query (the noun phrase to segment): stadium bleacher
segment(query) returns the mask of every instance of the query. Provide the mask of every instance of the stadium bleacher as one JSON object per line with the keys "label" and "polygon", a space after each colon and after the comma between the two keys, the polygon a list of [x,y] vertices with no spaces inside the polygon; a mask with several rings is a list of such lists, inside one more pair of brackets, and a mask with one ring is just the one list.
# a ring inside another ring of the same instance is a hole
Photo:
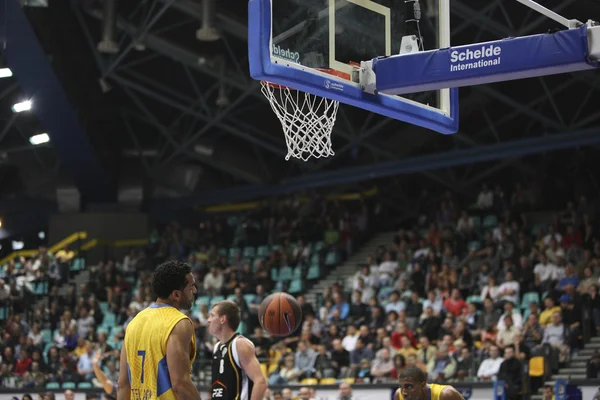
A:
{"label": "stadium bleacher", "polygon": [[[94,353],[100,349],[102,369],[110,379],[117,380],[119,351],[127,323],[154,299],[149,286],[152,270],[159,262],[175,258],[189,261],[200,288],[190,315],[196,323],[198,355],[193,378],[200,386],[207,381],[212,338],[206,332],[208,309],[217,301],[230,298],[242,308],[240,332],[252,339],[269,383],[274,386],[393,382],[399,370],[413,364],[425,371],[432,382],[467,382],[503,380],[511,397],[529,393],[541,399],[547,384],[558,378],[597,378],[600,322],[600,301],[598,297],[600,243],[595,236],[595,209],[584,197],[560,212],[547,212],[524,186],[512,194],[484,187],[474,203],[460,206],[450,193],[430,204],[414,222],[388,233],[368,200],[338,201],[282,202],[276,212],[267,207],[210,218],[194,228],[172,223],[150,232],[147,246],[131,250],[123,259],[87,263],[85,256],[63,248],[54,253],[42,247],[35,255],[11,260],[0,268],[1,367],[0,384],[5,388],[77,389],[86,390],[101,386],[91,368]],[[256,318],[259,303],[273,291],[286,291],[297,296],[305,313],[302,327],[291,337],[279,340],[266,336]]]}

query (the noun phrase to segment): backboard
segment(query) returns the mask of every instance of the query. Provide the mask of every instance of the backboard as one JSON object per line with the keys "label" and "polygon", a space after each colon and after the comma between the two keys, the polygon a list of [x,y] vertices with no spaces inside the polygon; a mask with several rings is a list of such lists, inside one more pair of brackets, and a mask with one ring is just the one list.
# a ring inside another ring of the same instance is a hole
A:
{"label": "backboard", "polygon": [[[394,0],[249,0],[249,55],[252,78],[267,81],[338,101],[447,134],[456,132],[458,128],[458,89],[445,89],[399,96],[382,94],[368,94],[360,88],[357,79],[352,80],[352,73],[356,78],[360,62],[376,58],[418,51],[450,47],[450,27],[449,0],[424,0],[416,1]],[[403,71],[398,71],[399,79]]]}

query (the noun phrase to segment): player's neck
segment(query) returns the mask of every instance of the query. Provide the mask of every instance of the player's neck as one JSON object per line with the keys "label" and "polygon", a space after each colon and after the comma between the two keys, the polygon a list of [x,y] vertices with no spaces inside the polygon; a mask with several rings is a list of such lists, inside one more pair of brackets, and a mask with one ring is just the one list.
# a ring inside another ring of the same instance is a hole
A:
{"label": "player's neck", "polygon": [[226,343],[227,342],[236,334],[236,332],[228,328],[224,328],[222,332],[221,331],[219,335],[216,335],[218,340],[222,343]]}
{"label": "player's neck", "polygon": [[167,299],[163,299],[157,298],[155,302],[156,305],[168,305],[175,308],[179,308]]}

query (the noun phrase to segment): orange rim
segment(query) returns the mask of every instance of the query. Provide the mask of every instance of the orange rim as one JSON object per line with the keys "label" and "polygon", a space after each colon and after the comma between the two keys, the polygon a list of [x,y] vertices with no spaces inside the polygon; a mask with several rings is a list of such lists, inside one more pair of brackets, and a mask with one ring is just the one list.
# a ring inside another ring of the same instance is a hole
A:
{"label": "orange rim", "polygon": [[266,81],[262,80],[264,81],[260,81],[265,85],[276,89],[285,89],[287,88],[291,90],[296,90],[293,88],[289,87]]}
{"label": "orange rim", "polygon": [[[351,80],[351,75],[347,73],[333,69],[325,68],[316,68],[316,70],[341,78],[345,80]],[[270,87],[277,89],[283,89],[296,90],[296,89],[282,85],[262,80],[262,83]],[[351,61],[350,65],[354,67],[358,67],[360,65]]]}

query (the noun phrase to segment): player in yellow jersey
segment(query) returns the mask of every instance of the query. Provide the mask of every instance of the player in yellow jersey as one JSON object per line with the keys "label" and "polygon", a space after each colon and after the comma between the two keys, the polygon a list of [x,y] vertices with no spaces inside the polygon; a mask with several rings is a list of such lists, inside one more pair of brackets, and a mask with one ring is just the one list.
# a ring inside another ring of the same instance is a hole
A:
{"label": "player in yellow jersey", "polygon": [[394,400],[464,400],[463,396],[454,388],[449,385],[427,384],[426,379],[426,374],[420,369],[416,367],[408,367],[400,372],[398,377],[399,381],[399,389],[395,392]]}
{"label": "player in yellow jersey", "polygon": [[195,281],[189,265],[178,261],[169,261],[156,268],[152,282],[152,289],[157,297],[156,302],[137,314],[127,326],[120,359],[120,371],[118,383],[117,396],[118,400],[200,400],[200,395],[191,379],[191,368],[196,352],[193,323],[180,309],[191,309],[196,293]]}

